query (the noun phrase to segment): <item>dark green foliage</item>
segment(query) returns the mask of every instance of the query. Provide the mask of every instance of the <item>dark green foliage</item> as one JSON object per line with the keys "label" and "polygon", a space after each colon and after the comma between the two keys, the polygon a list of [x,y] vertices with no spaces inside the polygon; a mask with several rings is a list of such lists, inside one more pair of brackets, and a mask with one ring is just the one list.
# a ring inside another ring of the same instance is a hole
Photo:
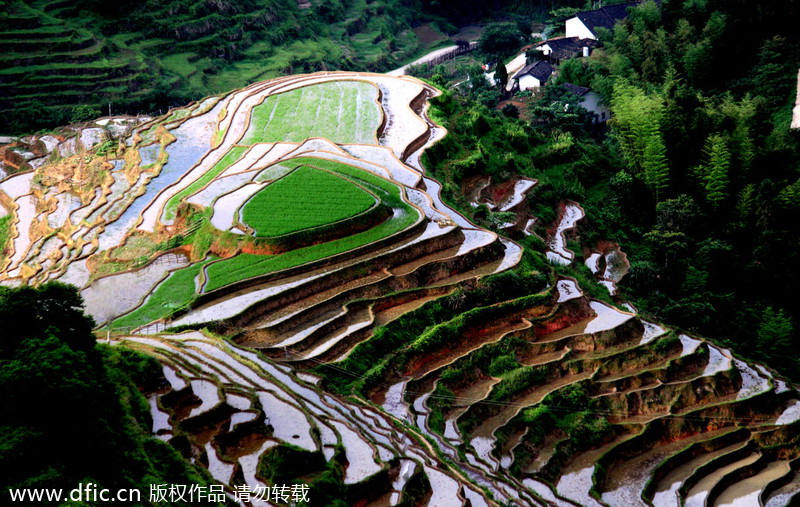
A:
{"label": "dark green foliage", "polygon": [[[797,141],[789,141],[788,124],[800,54],[796,31],[786,17],[797,9],[784,0],[755,10],[741,2],[707,2],[644,4],[632,10],[629,21],[605,36],[605,57],[586,66],[593,73],[592,86],[608,98],[616,115],[611,130],[627,162],[630,174],[646,183],[658,205],[643,213],[618,207],[619,199],[609,192],[594,204],[603,214],[601,220],[615,215],[617,237],[624,235],[632,269],[622,285],[632,292],[639,309],[650,312],[665,320],[720,339],[742,353],[780,364],[786,374],[800,375],[800,365],[796,360],[799,345],[794,325],[800,317],[797,306],[789,303],[800,288],[797,272],[797,209],[783,204],[790,201],[800,159]],[[587,79],[574,62],[565,69],[577,79]],[[632,204],[643,209],[653,205],[635,197]],[[770,343],[778,343],[785,356],[779,358]],[[777,337],[760,339],[760,322],[767,323],[764,336]],[[745,29],[753,39],[745,40],[739,30]]]}
{"label": "dark green foliage", "polygon": [[[52,328],[58,329],[58,342],[62,342],[64,346],[76,351],[85,352],[93,349],[95,341],[91,332],[94,326],[93,320],[82,313],[83,301],[74,287],[59,283],[48,283],[39,288],[23,287],[16,289],[0,286],[0,321],[4,322],[4,329],[0,345],[0,356],[9,357],[17,353],[20,348],[28,346],[27,340],[32,336],[48,340],[54,340]],[[52,342],[53,345],[63,346]]]}
{"label": "dark green foliage", "polygon": [[717,134],[713,134],[707,139],[704,151],[704,164],[696,168],[696,176],[698,177],[701,187],[705,189],[706,193],[706,198],[713,207],[717,207],[721,205],[723,201],[727,196],[727,189],[729,178],[729,170],[731,163],[731,156],[725,139],[721,136]]}
{"label": "dark green foliage", "polygon": [[3,289],[0,293],[0,318],[6,325],[0,349],[0,422],[4,438],[0,451],[0,469],[4,470],[2,490],[12,487],[33,487],[74,488],[79,481],[93,481],[106,488],[139,488],[146,499],[149,484],[158,483],[208,484],[207,480],[183,461],[174,449],[150,436],[151,424],[148,405],[133,380],[151,390],[161,383],[161,369],[156,361],[121,347],[96,346],[91,330],[94,322],[81,313],[82,302],[76,288],[56,283],[50,283],[38,288]]}
{"label": "dark green foliage", "polygon": [[759,349],[770,362],[772,365],[791,366],[792,358],[787,356],[786,351],[793,349],[793,338],[796,339],[796,331],[790,317],[782,310],[776,310],[771,307],[767,307],[761,313],[757,330],[757,344]]}
{"label": "dark green foliage", "polygon": [[77,123],[92,120],[102,116],[99,110],[88,105],[83,104],[74,107],[71,112],[71,114],[69,119],[70,123]]}
{"label": "dark green foliage", "polygon": [[508,82],[509,76],[505,65],[501,61],[497,66],[495,76],[495,80],[497,83],[499,88],[504,89]]}
{"label": "dark green foliage", "polygon": [[[597,406],[587,395],[581,384],[571,384],[548,395],[542,402],[542,412],[547,411],[557,427],[563,431],[573,440],[588,449],[597,445],[612,432],[611,425],[605,417],[598,415],[596,410],[589,410]],[[531,414],[542,418],[544,414]]]}
{"label": "dark green foliage", "polygon": [[591,87],[594,75],[588,63],[584,59],[577,58],[563,61],[559,66],[559,72],[555,83],[561,84],[566,83],[570,83],[575,85]]}
{"label": "dark green foliage", "polygon": [[485,54],[500,58],[506,57],[512,54],[520,45],[526,35],[520,31],[518,26],[513,23],[492,23],[485,27],[478,41],[479,50]]}
{"label": "dark green foliage", "polygon": [[263,454],[259,461],[259,475],[265,479],[271,484],[288,484],[304,476],[320,472],[326,469],[326,461],[322,453],[313,453],[285,443],[270,449]]}
{"label": "dark green foliage", "polygon": [[505,105],[502,109],[502,113],[507,116],[513,118],[519,118],[519,109],[513,104],[510,103]]}
{"label": "dark green foliage", "polygon": [[[619,241],[632,266],[619,289],[641,312],[719,340],[741,354],[768,361],[787,375],[800,376],[800,344],[796,333],[800,307],[791,304],[800,289],[798,230],[800,207],[800,146],[797,134],[789,131],[795,79],[800,60],[798,33],[787,19],[797,9],[787,0],[754,9],[748,3],[712,1],[646,3],[632,10],[628,21],[601,35],[606,47],[591,58],[571,60],[560,65],[558,80],[547,87],[541,99],[529,103],[530,126],[481,105],[491,102],[477,74],[468,90],[462,88],[435,99],[431,114],[448,129],[449,136],[426,151],[424,165],[443,183],[443,196],[477,224],[493,228],[498,220],[484,207],[471,208],[460,193],[460,183],[467,177],[484,174],[499,182],[517,174],[537,179],[539,183],[529,198],[529,210],[545,228],[554,222],[556,204],[564,198],[579,201],[587,213],[580,226],[581,246],[594,246],[595,240]],[[592,126],[574,98],[558,82],[589,86],[603,96],[616,115],[607,132]],[[582,266],[561,272],[576,277],[593,297],[606,297]],[[758,338],[761,319],[769,323],[762,335],[778,338]],[[527,247],[541,249],[541,242],[525,237]]]}
{"label": "dark green foliage", "polygon": [[422,504],[431,490],[431,486],[427,474],[418,472],[411,477],[405,485],[400,503],[398,505],[401,507],[410,507]]}
{"label": "dark green foliage", "polygon": [[[348,464],[343,446],[337,446],[331,460],[327,461],[321,452],[310,452],[292,445],[284,443],[271,448],[261,455],[258,467],[259,476],[264,478],[269,485],[282,485],[303,484],[309,487],[308,496],[309,502],[299,505],[326,505],[343,507],[354,504],[373,494],[373,490],[384,487],[386,476],[384,472],[380,472],[355,485],[348,485],[344,483],[345,468]],[[415,488],[425,486],[418,484]],[[372,483],[380,483],[377,487]]]}
{"label": "dark green foliage", "polygon": [[492,376],[500,376],[507,372],[519,367],[520,366],[513,355],[508,354],[506,355],[500,355],[493,358],[487,370],[487,373]]}
{"label": "dark green foliage", "polygon": [[503,401],[512,399],[515,395],[535,386],[543,384],[547,377],[548,369],[544,366],[525,366],[507,372],[502,378],[503,380],[494,387],[489,397],[491,401]]}
{"label": "dark green foliage", "polygon": [[[423,157],[425,166],[443,183],[443,196],[461,212],[483,226],[493,227],[492,217],[484,207],[472,208],[465,200],[458,185],[466,177],[481,174],[491,175],[494,181],[502,181],[516,174],[538,179],[539,183],[532,194],[536,196],[531,205],[531,213],[540,219],[539,223],[546,227],[555,217],[552,204],[563,198],[575,199],[582,202],[586,197],[586,189],[600,181],[618,162],[591,139],[587,112],[577,105],[577,98],[561,87],[550,87],[545,93],[546,98],[530,109],[536,117],[530,128],[518,120],[475,104],[471,99],[477,97],[446,94],[433,100],[432,115],[448,129],[449,135],[426,151]],[[629,197],[629,193],[622,193],[622,198]]]}
{"label": "dark green foliage", "polygon": [[669,188],[669,169],[666,156],[666,149],[660,127],[664,113],[663,104],[659,98],[648,94],[623,80],[615,85],[612,99],[613,131],[630,169],[641,177],[653,191],[657,198]]}

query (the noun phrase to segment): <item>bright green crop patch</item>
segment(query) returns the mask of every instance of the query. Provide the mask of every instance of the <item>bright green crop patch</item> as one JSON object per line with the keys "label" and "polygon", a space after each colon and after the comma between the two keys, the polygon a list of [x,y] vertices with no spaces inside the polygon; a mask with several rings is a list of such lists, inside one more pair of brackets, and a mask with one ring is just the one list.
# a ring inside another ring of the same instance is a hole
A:
{"label": "bright green crop patch", "polygon": [[4,217],[0,218],[0,263],[5,257],[5,250],[11,236],[11,215],[7,215]]}
{"label": "bright green crop patch", "polygon": [[266,256],[264,255],[242,254],[212,263],[207,269],[208,279],[204,292],[209,292],[241,280],[293,267],[342,253],[377,241],[408,228],[419,220],[420,216],[418,211],[403,200],[400,186],[361,169],[339,162],[311,157],[299,157],[283,163],[284,166],[299,166],[308,165],[334,172],[363,186],[378,196],[382,203],[393,208],[395,212],[391,218],[376,226],[365,231],[346,237],[294,250],[283,254]]}
{"label": "bright green crop patch", "polygon": [[358,247],[366,245],[401,231],[415,223],[419,215],[414,210],[413,214],[403,212],[375,227],[355,235],[299,249],[283,254],[271,256],[265,256],[250,254],[241,254],[231,258],[220,261],[211,265],[208,270],[209,282],[205,289],[208,292],[241,280],[293,267],[351,250]]}
{"label": "bright green crop patch", "polygon": [[381,121],[381,113],[377,101],[377,89],[371,84],[353,81],[338,81],[307,86],[267,97],[264,102],[252,110],[251,124],[241,144],[254,144],[260,142],[299,142],[312,137],[323,137],[337,143],[374,143],[376,131]]}
{"label": "bright green crop patch", "polygon": [[244,223],[255,229],[257,236],[266,237],[281,235],[339,221],[363,212],[376,204],[375,197],[352,182],[325,171],[306,166],[301,166],[257,193],[242,208],[242,216]]}

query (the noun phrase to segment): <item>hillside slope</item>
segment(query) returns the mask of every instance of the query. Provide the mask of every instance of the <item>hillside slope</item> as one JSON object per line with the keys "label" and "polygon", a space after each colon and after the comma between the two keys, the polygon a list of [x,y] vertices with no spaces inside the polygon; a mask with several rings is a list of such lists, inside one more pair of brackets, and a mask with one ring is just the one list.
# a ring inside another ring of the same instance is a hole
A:
{"label": "hillside slope", "polygon": [[5,0],[0,3],[0,46],[4,68],[0,72],[0,110],[9,120],[3,134],[28,132],[90,117],[76,117],[75,107],[113,113],[148,113],[187,102],[209,94],[240,87],[257,80],[289,74],[331,69],[384,71],[415,55],[422,47],[410,25],[416,11],[399,0],[372,2],[298,2],[294,0],[238,0],[234,2],[191,2],[183,1],[113,2],[46,0]]}
{"label": "hillside slope", "polygon": [[[575,261],[573,230],[586,214],[575,202],[558,206],[544,242],[532,236],[525,218],[533,179],[480,187],[475,197],[514,221],[519,244],[475,225],[440,199],[441,186],[420,163],[420,156],[448,134],[428,116],[429,99],[440,92],[416,79],[365,73],[328,72],[277,78],[196,102],[135,126],[115,143],[101,125],[80,124],[49,138],[29,139],[41,164],[0,181],[9,239],[2,274],[3,284],[37,284],[53,279],[81,286],[88,312],[113,333],[114,343],[153,355],[164,365],[165,382],[147,391],[154,431],[230,489],[296,482],[311,485],[312,502],[389,505],[403,503],[492,505],[509,502],[530,505],[674,505],[756,498],[775,506],[798,494],[800,396],[794,387],[764,365],[748,363],[732,351],[641,316],[605,295],[600,299],[587,295],[595,286],[556,274],[550,261],[571,266]],[[373,207],[346,209],[328,195],[316,205],[328,218],[263,236],[241,211],[247,207],[306,197],[292,185],[278,184],[315,171],[335,179],[337,193],[374,196]],[[619,247],[609,246],[593,256],[590,268],[611,284],[624,283],[625,261]]]}

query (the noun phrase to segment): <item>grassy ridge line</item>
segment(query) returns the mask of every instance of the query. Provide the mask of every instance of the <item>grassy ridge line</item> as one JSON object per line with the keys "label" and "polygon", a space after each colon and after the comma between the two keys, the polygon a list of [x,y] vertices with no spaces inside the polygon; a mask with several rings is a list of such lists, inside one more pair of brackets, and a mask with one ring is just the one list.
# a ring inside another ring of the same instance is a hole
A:
{"label": "grassy ridge line", "polygon": [[195,280],[204,266],[213,260],[208,259],[174,271],[153,291],[143,304],[129,313],[118,318],[113,322],[112,327],[117,328],[135,328],[162,318],[189,304],[197,292]]}
{"label": "grassy ridge line", "polygon": [[[418,338],[407,344],[398,352],[392,354],[376,364],[373,357],[373,365],[354,385],[354,390],[363,392],[371,386],[379,385],[391,371],[399,372],[415,356],[420,356],[425,354],[430,350],[440,346],[449,341],[456,341],[460,338],[462,330],[480,322],[484,322],[497,316],[506,313],[520,310],[549,301],[551,297],[549,289],[544,292],[523,297],[495,305],[473,308],[445,322],[438,323],[426,329]],[[342,365],[345,370],[348,366]]]}
{"label": "grassy ridge line", "polygon": [[242,280],[293,267],[352,250],[395,234],[411,226],[421,218],[420,212],[414,207],[405,202],[401,189],[398,185],[365,170],[337,162],[309,157],[299,157],[290,161],[295,166],[308,164],[343,175],[373,190],[386,205],[402,209],[402,214],[366,231],[347,237],[291,251],[287,253],[274,256],[262,256],[250,254],[242,254],[213,263],[207,267],[208,283],[203,292],[209,292]]}
{"label": "grassy ridge line", "polygon": [[336,175],[307,166],[301,166],[290,173],[267,186],[248,200],[241,209],[242,222],[256,230],[256,237],[266,237],[277,236],[330,223],[337,222],[364,212],[377,203],[377,198],[348,180]]}
{"label": "grassy ridge line", "polygon": [[212,168],[167,201],[163,215],[166,220],[174,219],[177,208],[184,199],[192,195],[207,185],[226,169],[241,159],[248,148],[240,146],[233,146],[228,151]]}

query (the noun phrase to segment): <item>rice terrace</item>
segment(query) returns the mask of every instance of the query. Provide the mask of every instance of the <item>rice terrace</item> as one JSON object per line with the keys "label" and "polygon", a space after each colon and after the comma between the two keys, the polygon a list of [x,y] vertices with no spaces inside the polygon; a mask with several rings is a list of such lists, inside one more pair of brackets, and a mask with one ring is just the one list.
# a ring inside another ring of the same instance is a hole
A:
{"label": "rice terrace", "polygon": [[[242,221],[254,229],[256,236],[277,236],[338,221],[361,213],[378,204],[378,199],[367,190],[354,183],[330,173],[308,166],[300,166],[257,193],[241,208]],[[304,191],[309,194],[301,200],[296,196]]]}
{"label": "rice terrace", "polygon": [[[800,500],[800,395],[792,383],[772,369],[684,330],[639,314],[617,293],[632,265],[621,245],[600,239],[584,250],[575,238],[593,209],[567,199],[551,210],[552,223],[539,224],[547,237],[538,238],[529,196],[537,191],[537,180],[508,174],[505,179],[476,177],[464,189],[472,207],[493,210],[504,220],[497,233],[475,224],[442,199],[454,189],[427,170],[448,136],[441,90],[420,79],[367,72],[325,71],[274,78],[190,103],[155,117],[112,117],[75,124],[25,140],[32,156],[0,182],[0,211],[7,231],[0,280],[5,287],[41,286],[53,280],[78,286],[100,341],[158,360],[158,379],[142,388],[148,404],[142,410],[158,445],[181,457],[210,483],[223,484],[226,492],[291,483],[310,485],[313,505],[473,505],[627,506],[782,505]],[[490,127],[467,114],[458,116],[475,133]],[[560,275],[556,268],[575,269],[576,276]],[[580,274],[602,290],[593,293]]]}

